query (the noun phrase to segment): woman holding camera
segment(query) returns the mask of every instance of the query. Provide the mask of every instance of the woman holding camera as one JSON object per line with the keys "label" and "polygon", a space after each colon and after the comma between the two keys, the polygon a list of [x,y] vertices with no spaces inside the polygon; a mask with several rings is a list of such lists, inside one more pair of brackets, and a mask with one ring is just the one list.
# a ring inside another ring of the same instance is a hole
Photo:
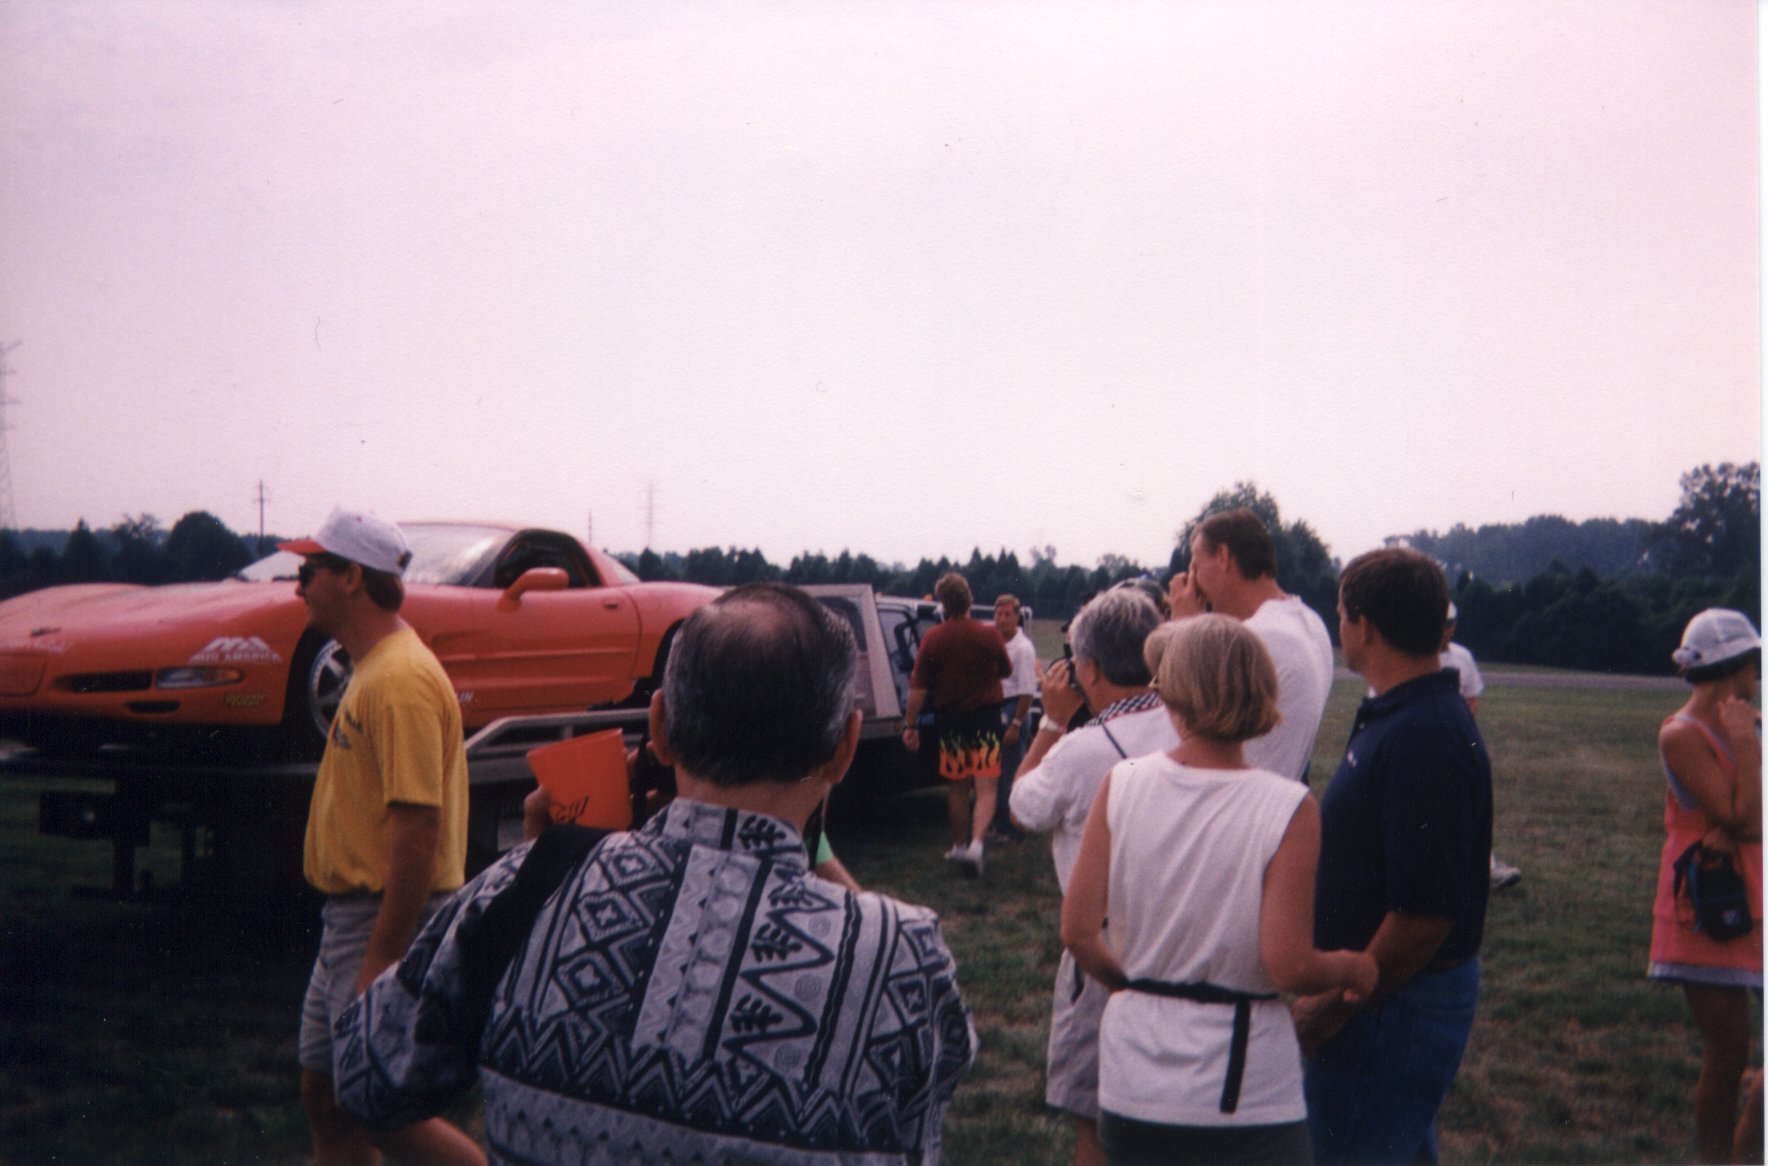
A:
{"label": "woman holding camera", "polygon": [[[1737,1099],[1750,1051],[1750,989],[1762,989],[1761,720],[1754,706],[1760,676],[1760,639],[1749,619],[1737,611],[1710,608],[1692,618],[1673,657],[1693,691],[1686,703],[1663,723],[1658,741],[1668,788],[1665,812],[1666,839],[1658,876],[1648,977],[1681,984],[1702,1039],[1702,1063],[1694,1100],[1696,1133],[1701,1162],[1761,1161],[1763,1129],[1763,1082],[1757,1073],[1740,1120]],[[1697,913],[1688,880],[1709,883],[1733,871],[1741,882],[1742,899],[1728,912]]]}
{"label": "woman holding camera", "polygon": [[1288,1008],[1276,997],[1279,991],[1310,993],[1342,988],[1355,999],[1375,990],[1378,967],[1366,952],[1319,952],[1312,944],[1315,870],[1319,847],[1319,809],[1302,783],[1245,765],[1241,746],[1277,723],[1275,668],[1258,638],[1229,616],[1205,615],[1162,626],[1147,640],[1147,661],[1182,742],[1172,751],[1124,761],[1114,768],[1094,800],[1062,912],[1062,939],[1085,970],[1112,990],[1100,1033],[1099,1135],[1111,1163],[1310,1161],[1299,1047]]}

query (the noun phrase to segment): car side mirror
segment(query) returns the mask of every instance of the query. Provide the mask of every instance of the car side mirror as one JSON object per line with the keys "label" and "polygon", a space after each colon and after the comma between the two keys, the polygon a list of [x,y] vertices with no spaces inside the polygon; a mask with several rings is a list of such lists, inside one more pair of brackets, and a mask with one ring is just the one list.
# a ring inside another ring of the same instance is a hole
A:
{"label": "car side mirror", "polygon": [[537,567],[527,570],[505,589],[496,605],[499,611],[513,610],[519,606],[521,595],[530,592],[564,591],[569,585],[569,575],[562,567]]}

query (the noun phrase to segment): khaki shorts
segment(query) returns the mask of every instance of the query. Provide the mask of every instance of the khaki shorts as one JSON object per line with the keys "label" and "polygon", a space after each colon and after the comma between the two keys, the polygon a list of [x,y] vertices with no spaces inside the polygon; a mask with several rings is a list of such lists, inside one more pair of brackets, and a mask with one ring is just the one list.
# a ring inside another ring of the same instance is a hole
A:
{"label": "khaki shorts", "polygon": [[1083,1118],[1097,1120],[1100,1113],[1098,1098],[1099,1070],[1099,1035],[1103,1012],[1110,994],[1098,981],[1082,976],[1078,998],[1076,992],[1078,969],[1071,954],[1065,950],[1059,962],[1047,1056],[1046,1103]]}
{"label": "khaki shorts", "polygon": [[[357,996],[356,985],[381,905],[380,894],[329,897],[322,908],[323,929],[318,953],[303,1004],[298,1043],[298,1062],[304,1070],[329,1077],[333,1075],[333,1031],[336,1021]],[[419,931],[451,896],[447,893],[431,895],[419,925]]]}

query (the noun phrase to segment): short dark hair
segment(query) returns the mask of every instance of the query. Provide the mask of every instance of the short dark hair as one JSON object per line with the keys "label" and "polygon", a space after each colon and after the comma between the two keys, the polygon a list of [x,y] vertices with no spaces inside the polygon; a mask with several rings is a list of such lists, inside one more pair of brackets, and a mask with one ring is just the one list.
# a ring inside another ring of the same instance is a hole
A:
{"label": "short dark hair", "polygon": [[1400,652],[1413,657],[1436,657],[1441,651],[1449,593],[1442,569],[1433,559],[1408,547],[1390,547],[1368,552],[1355,558],[1344,568],[1339,581],[1340,601],[1349,620],[1368,619],[1386,642]]}
{"label": "short dark hair", "polygon": [[935,584],[934,593],[948,617],[956,618],[967,614],[972,605],[972,593],[966,578],[960,573],[953,571],[941,575]]}
{"label": "short dark hair", "polygon": [[402,579],[398,575],[356,564],[361,567],[364,589],[369,598],[377,607],[396,614],[401,608],[405,595]]}
{"label": "short dark hair", "polygon": [[1722,680],[1750,669],[1761,672],[1761,650],[1757,648],[1732,658],[1708,665],[1686,669],[1681,673],[1686,682],[1693,685]]}
{"label": "short dark hair", "polygon": [[767,781],[790,783],[807,777],[834,757],[854,703],[857,651],[851,630],[823,605],[796,588],[776,583],[757,583],[733,589],[690,615],[680,628],[664,672],[664,728],[668,749],[687,771],[718,786],[736,787]]}
{"label": "short dark hair", "polygon": [[1195,533],[1202,536],[1207,547],[1212,551],[1222,546],[1227,546],[1242,575],[1249,580],[1276,575],[1277,565],[1274,541],[1263,520],[1250,508],[1242,507],[1209,515],[1197,527]]}

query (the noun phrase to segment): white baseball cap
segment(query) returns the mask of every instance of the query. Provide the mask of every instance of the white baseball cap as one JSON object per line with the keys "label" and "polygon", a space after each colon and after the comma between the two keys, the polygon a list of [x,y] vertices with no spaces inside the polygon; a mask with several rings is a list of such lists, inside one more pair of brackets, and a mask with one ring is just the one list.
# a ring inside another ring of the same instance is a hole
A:
{"label": "white baseball cap", "polygon": [[1746,616],[1734,610],[1709,607],[1691,619],[1684,632],[1680,647],[1672,653],[1672,659],[1683,670],[1705,667],[1725,662],[1760,648],[1761,641],[1754,626]]}
{"label": "white baseball cap", "polygon": [[402,576],[413,555],[402,533],[396,525],[364,512],[351,511],[337,506],[311,538],[278,543],[279,549],[301,555],[330,553],[372,569]]}

